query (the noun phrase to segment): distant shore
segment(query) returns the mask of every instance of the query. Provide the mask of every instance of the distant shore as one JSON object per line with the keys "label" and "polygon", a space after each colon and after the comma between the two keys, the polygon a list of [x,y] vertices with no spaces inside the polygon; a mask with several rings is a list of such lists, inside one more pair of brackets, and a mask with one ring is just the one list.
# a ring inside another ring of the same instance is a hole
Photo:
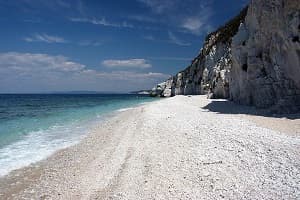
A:
{"label": "distant shore", "polygon": [[299,184],[300,176],[300,119],[298,115],[282,116],[261,116],[252,114],[251,108],[236,105],[230,102],[219,100],[210,100],[203,96],[177,96],[145,104],[122,112],[97,125],[94,131],[77,145],[61,150],[45,160],[15,171],[0,179],[0,199],[133,199],[271,199],[297,199],[300,195],[300,188]]}

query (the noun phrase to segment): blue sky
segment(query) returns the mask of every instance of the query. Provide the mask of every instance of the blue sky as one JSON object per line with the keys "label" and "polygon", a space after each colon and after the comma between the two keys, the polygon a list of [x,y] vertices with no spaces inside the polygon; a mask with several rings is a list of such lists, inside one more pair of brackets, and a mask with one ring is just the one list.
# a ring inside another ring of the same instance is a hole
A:
{"label": "blue sky", "polygon": [[246,5],[247,0],[144,0],[50,0],[18,0],[12,1],[0,0],[0,23],[1,27],[0,48],[0,93],[29,92],[40,92],[86,90],[93,91],[129,91],[149,88],[189,65],[193,57],[197,55],[201,47],[206,34],[223,24],[238,13]]}

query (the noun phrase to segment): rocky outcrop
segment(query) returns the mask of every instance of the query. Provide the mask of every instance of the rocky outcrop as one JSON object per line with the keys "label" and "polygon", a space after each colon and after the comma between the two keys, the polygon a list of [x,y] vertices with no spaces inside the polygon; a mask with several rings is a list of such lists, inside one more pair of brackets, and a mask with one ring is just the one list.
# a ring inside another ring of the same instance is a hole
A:
{"label": "rocky outcrop", "polygon": [[[199,94],[207,94],[209,98],[227,98],[242,104],[253,105],[259,108],[267,108],[278,112],[296,112],[300,111],[300,7],[300,0],[252,0],[249,6],[241,11],[241,13],[222,27],[207,36],[204,45],[199,54],[186,69],[178,73],[164,83],[158,85],[161,90],[158,95],[165,96]],[[166,88],[166,94],[163,93]]]}
{"label": "rocky outcrop", "polygon": [[150,92],[150,96],[155,97],[157,96],[162,97],[169,97],[174,96],[172,92],[172,89],[173,79],[171,76],[171,78],[164,82],[159,84],[153,88]]}

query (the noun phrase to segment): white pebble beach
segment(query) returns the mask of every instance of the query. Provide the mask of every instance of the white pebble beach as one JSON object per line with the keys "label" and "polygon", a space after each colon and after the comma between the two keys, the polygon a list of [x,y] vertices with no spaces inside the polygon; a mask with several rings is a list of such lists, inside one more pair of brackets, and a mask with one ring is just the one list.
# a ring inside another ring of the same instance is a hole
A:
{"label": "white pebble beach", "polygon": [[57,152],[45,160],[15,171],[0,179],[0,199],[119,199],[267,199],[300,199],[300,117],[256,116],[247,112],[246,107],[236,105],[224,100],[210,100],[203,96],[176,96],[144,104],[132,109],[125,110],[103,122],[99,122],[98,127],[78,144]]}

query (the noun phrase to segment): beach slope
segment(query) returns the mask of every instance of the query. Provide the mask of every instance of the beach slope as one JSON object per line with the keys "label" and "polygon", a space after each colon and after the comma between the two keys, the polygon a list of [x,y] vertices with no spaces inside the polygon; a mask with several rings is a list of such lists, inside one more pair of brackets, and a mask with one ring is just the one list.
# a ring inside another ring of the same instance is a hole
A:
{"label": "beach slope", "polygon": [[[164,99],[146,104],[120,113],[99,125],[95,130],[80,143],[76,145],[58,152],[46,160],[13,172],[0,180],[0,199],[150,199],[296,199],[300,199],[300,139],[299,135],[300,121],[296,116],[288,118],[254,116],[250,108],[239,106],[223,100],[209,100],[204,96],[177,96],[172,98]],[[284,126],[277,126],[280,122]]]}

